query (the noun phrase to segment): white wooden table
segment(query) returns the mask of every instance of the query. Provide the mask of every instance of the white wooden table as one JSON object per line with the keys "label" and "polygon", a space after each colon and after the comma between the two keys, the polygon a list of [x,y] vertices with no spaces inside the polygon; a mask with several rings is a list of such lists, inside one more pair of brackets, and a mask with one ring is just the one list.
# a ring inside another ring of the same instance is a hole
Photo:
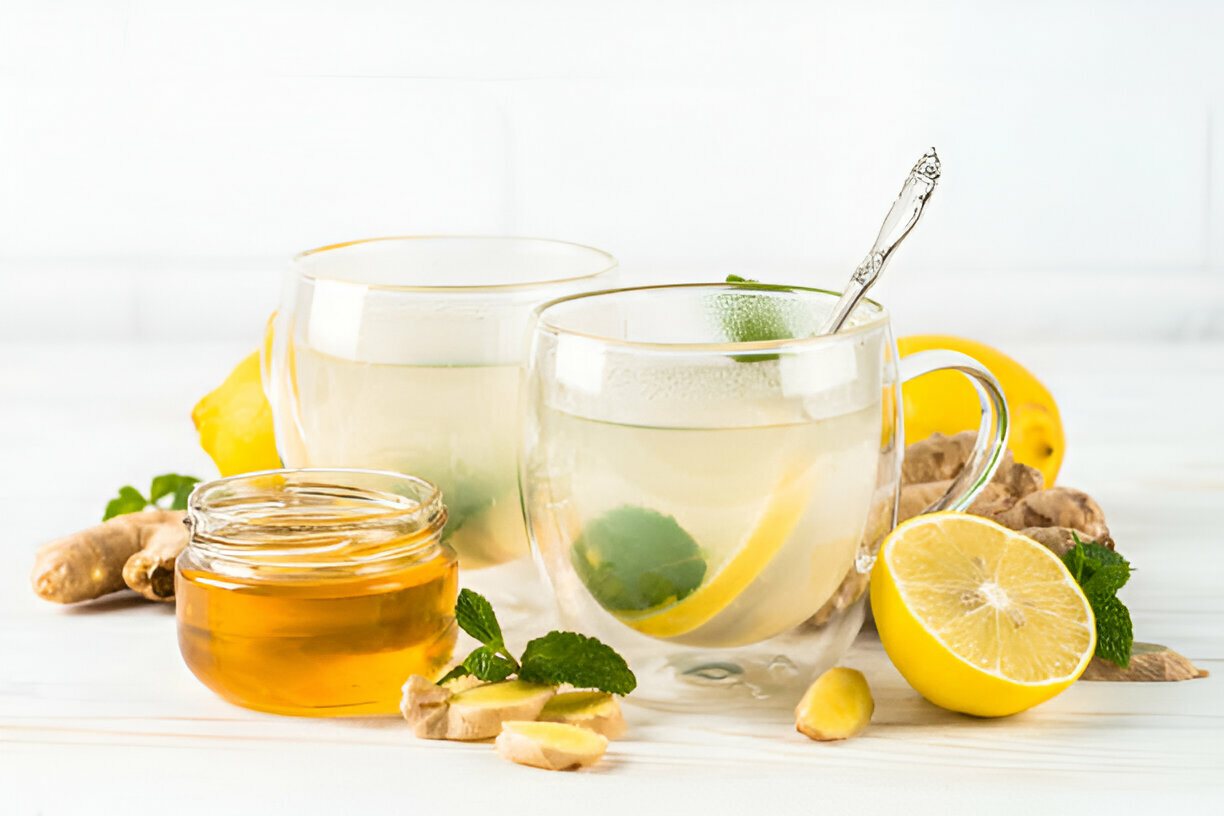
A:
{"label": "white wooden table", "polygon": [[1187,804],[1203,813],[1224,811],[1224,561],[1224,515],[1224,345],[1024,347],[1009,350],[1041,375],[1060,400],[1071,446],[1061,481],[1089,490],[1104,506],[1119,547],[1138,568],[1124,592],[1141,639],[1169,644],[1214,673],[1207,679],[1174,684],[1080,683],[1049,703],[1007,720],[981,721],[941,711],[921,700],[893,670],[874,638],[864,635],[844,662],[865,670],[877,700],[876,718],[864,736],[843,743],[816,744],[795,733],[789,714],[667,715],[626,706],[631,730],[590,773],[554,774],[506,764],[489,746],[416,741],[398,719],[312,720],[256,714],[223,703],[192,678],[178,657],[172,608],[118,597],[79,609],[51,605],[33,597],[27,578],[36,544],[93,522],[116,487],[168,470],[209,475],[212,467],[197,447],[187,413],[247,350],[215,344],[165,347],[100,345],[0,346],[0,756],[0,815],[168,812],[395,813],[714,813],[959,812],[1171,812]]}

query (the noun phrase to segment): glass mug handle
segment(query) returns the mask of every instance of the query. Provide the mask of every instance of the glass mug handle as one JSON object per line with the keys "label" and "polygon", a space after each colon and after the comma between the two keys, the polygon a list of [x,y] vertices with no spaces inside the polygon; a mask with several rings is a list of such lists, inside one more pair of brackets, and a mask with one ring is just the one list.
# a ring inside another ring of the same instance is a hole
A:
{"label": "glass mug handle", "polygon": [[925,509],[923,513],[945,510],[964,511],[993,477],[1004,456],[1009,430],[1009,412],[1001,387],[990,371],[968,355],[950,350],[928,350],[914,353],[898,361],[901,383],[926,374],[944,370],[958,371],[968,377],[978,396],[981,415],[977,437],[973,448],[965,464],[953,481],[946,493]]}

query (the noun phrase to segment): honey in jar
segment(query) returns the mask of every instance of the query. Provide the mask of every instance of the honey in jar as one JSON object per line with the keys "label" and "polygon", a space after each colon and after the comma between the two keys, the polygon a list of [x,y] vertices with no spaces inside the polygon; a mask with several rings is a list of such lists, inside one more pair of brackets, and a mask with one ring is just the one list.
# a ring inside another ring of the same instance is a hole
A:
{"label": "honey in jar", "polygon": [[203,683],[225,699],[244,707],[281,714],[328,716],[389,713],[397,711],[402,683],[412,674],[435,676],[449,663],[457,635],[453,612],[457,590],[457,563],[453,551],[439,539],[447,515],[437,488],[423,480],[390,472],[304,469],[265,472],[221,479],[198,487],[191,496],[188,517],[192,539],[175,567],[179,645],[186,664]]}

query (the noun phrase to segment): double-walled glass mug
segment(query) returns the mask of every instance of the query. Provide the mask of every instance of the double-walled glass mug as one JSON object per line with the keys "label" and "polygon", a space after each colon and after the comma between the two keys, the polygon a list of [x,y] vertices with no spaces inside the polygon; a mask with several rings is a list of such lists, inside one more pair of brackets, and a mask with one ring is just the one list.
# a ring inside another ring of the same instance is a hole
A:
{"label": "double-walled glass mug", "polygon": [[411,237],[367,240],[319,248],[298,255],[287,281],[265,365],[265,383],[273,410],[277,448],[286,467],[355,467],[415,473],[439,486],[451,516],[442,537],[458,554],[464,585],[472,585],[472,571],[521,559],[528,580],[537,582],[530,561],[518,483],[518,457],[521,428],[520,401],[525,341],[532,310],[544,301],[595,288],[617,264],[608,253],[576,244],[538,239],[491,237]]}
{"label": "double-walled glass mug", "polygon": [[865,300],[835,336],[813,336],[839,295],[814,289],[738,284],[698,284],[611,290],[558,299],[537,309],[530,353],[522,481],[531,540],[554,591],[564,625],[608,642],[625,655],[641,682],[631,700],[673,708],[700,708],[730,700],[775,700],[793,705],[800,689],[843,654],[862,625],[868,572],[883,537],[895,524],[903,439],[898,401],[900,382],[931,371],[950,368],[968,375],[981,397],[982,431],[968,466],[933,509],[963,509],[990,479],[1004,450],[1008,415],[1001,391],[989,372],[970,358],[952,351],[923,352],[899,361],[886,310]]}

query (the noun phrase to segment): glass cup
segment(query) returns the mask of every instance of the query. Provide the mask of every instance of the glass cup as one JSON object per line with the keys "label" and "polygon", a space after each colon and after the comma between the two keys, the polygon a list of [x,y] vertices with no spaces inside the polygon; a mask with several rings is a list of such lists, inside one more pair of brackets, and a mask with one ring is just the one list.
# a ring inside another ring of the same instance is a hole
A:
{"label": "glass cup", "polygon": [[966,468],[932,509],[965,509],[991,477],[1005,449],[1008,413],[1000,388],[986,368],[956,351],[930,351],[899,360],[885,309],[864,300],[843,330],[832,336],[812,337],[839,294],[813,289],[745,284],[696,284],[611,290],[558,299],[537,309],[530,354],[522,482],[531,541],[554,591],[563,625],[602,639],[624,654],[641,681],[631,700],[671,708],[703,708],[728,702],[773,699],[792,706],[803,687],[844,653],[862,625],[868,574],[881,540],[895,524],[903,443],[898,383],[931,371],[951,368],[967,375],[980,393],[982,420],[977,445]]}
{"label": "glass cup", "polygon": [[[367,240],[319,248],[298,255],[287,281],[264,362],[264,379],[273,411],[278,451],[286,467],[355,467],[415,473],[441,488],[450,517],[442,538],[458,552],[464,585],[473,586],[472,571],[520,560],[529,583],[538,586],[530,561],[518,483],[522,364],[531,310],[548,300],[590,289],[617,265],[611,255],[593,248],[552,240],[494,237],[410,237]],[[489,586],[516,583],[505,576]]]}

